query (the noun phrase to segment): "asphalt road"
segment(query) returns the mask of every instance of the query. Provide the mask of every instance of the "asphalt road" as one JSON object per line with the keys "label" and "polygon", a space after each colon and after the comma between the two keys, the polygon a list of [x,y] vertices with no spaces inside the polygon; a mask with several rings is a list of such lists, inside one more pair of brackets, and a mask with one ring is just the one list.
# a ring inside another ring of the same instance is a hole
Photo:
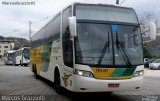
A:
{"label": "asphalt road", "polygon": [[[29,98],[29,95],[31,95],[35,97],[35,98],[38,96],[42,98],[41,100],[47,101],[91,101],[89,100],[96,101],[100,101],[106,99],[106,100],[110,99],[110,101],[160,101],[160,91],[160,70],[151,70],[145,69],[145,73],[144,80],[143,88],[139,91],[128,91],[114,92],[110,94],[104,93],[74,93],[68,92],[64,95],[61,95],[57,94],[52,83],[42,78],[41,78],[37,80],[34,77],[33,73],[31,72],[29,67],[15,66],[8,65],[4,65],[2,61],[0,61],[0,96],[1,96],[0,100],[3,101],[7,101],[7,97],[8,99],[8,101],[20,101],[22,100],[22,96],[25,97],[25,96]],[[23,99],[23,101],[28,101],[24,99]],[[16,100],[12,98],[17,98]],[[40,101],[40,100],[36,100],[36,101]]]}

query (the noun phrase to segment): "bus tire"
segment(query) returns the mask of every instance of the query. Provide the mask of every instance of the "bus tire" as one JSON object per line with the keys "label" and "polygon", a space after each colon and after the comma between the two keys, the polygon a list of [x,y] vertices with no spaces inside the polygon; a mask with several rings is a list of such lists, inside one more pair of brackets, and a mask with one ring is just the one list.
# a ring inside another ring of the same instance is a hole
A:
{"label": "bus tire", "polygon": [[34,64],[31,64],[31,70],[34,74]]}
{"label": "bus tire", "polygon": [[109,91],[111,92],[107,92],[105,93],[109,95],[113,93],[114,92]]}
{"label": "bus tire", "polygon": [[39,77],[37,73],[36,65],[33,65],[33,68],[34,76],[37,80]]}
{"label": "bus tire", "polygon": [[61,87],[60,74],[58,69],[56,67],[54,75],[54,85],[55,89],[58,94],[63,94],[63,88]]}
{"label": "bus tire", "polygon": [[20,59],[20,65],[23,66],[22,62],[21,61]]}

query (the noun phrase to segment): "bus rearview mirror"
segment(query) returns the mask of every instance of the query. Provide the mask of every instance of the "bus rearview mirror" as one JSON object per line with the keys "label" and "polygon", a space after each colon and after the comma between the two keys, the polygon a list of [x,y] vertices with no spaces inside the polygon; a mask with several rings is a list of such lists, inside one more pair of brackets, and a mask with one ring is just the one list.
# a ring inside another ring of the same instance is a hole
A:
{"label": "bus rearview mirror", "polygon": [[77,36],[77,32],[76,25],[77,24],[76,21],[76,17],[74,15],[73,17],[69,17],[69,24],[70,34],[71,38],[72,38]]}

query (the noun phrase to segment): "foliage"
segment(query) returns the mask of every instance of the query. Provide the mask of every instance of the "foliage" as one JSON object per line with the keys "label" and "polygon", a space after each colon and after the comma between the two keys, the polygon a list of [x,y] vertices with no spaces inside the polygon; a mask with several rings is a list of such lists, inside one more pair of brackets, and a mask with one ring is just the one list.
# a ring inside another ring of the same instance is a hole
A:
{"label": "foliage", "polygon": [[146,58],[152,58],[152,56],[150,52],[151,51],[149,51],[145,48],[143,48],[144,56]]}
{"label": "foliage", "polygon": [[14,47],[13,50],[18,50],[20,48],[18,47]]}
{"label": "foliage", "polygon": [[151,58],[160,59],[160,56],[152,55],[150,51],[145,48],[143,48],[144,56],[144,58]]}
{"label": "foliage", "polygon": [[159,59],[160,59],[160,56],[158,56],[152,55],[152,58]]}

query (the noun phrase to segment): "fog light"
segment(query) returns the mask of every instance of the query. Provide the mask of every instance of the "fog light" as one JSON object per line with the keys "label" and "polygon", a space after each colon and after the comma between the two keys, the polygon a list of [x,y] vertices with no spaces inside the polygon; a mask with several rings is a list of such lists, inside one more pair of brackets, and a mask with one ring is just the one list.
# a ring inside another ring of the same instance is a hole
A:
{"label": "fog light", "polygon": [[80,88],[80,90],[87,90],[84,88]]}
{"label": "fog light", "polygon": [[140,89],[140,87],[136,87],[135,89]]}

